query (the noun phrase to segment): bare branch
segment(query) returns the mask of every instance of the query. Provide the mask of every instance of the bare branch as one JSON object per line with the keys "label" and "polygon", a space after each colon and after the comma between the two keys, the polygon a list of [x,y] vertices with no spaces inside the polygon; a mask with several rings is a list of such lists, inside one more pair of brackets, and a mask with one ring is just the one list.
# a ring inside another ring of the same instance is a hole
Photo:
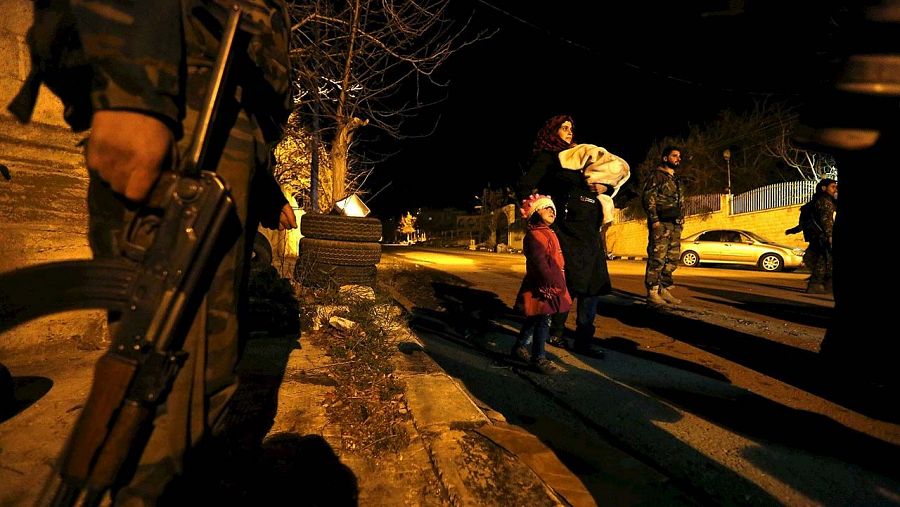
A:
{"label": "bare branch", "polygon": [[426,135],[437,127],[417,127],[417,132],[409,132],[405,123],[412,118],[419,118],[421,112],[445,99],[442,90],[447,84],[435,79],[435,72],[460,48],[489,37],[489,33],[472,31],[470,18],[460,23],[448,16],[449,0],[314,0],[292,4],[293,47],[291,55],[299,93],[298,114],[308,128],[315,114],[320,126],[317,135],[329,149],[332,200],[343,198],[359,179],[355,175],[369,171],[372,167],[349,167],[350,162],[366,165],[374,158],[352,156],[349,150],[362,148],[354,139],[355,130],[368,125],[396,139]]}

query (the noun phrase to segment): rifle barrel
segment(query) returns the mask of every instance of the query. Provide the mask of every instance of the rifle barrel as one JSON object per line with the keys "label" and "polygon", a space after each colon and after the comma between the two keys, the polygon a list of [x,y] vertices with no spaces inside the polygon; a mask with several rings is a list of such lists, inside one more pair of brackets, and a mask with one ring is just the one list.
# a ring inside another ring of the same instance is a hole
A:
{"label": "rifle barrel", "polygon": [[235,3],[232,7],[225,27],[218,54],[215,62],[212,76],[208,85],[207,98],[200,113],[186,160],[185,175],[197,176],[199,172],[203,168],[204,157],[209,141],[208,132],[212,124],[215,113],[221,100],[221,85],[227,73],[228,67],[231,61],[231,50],[240,20],[241,8]]}

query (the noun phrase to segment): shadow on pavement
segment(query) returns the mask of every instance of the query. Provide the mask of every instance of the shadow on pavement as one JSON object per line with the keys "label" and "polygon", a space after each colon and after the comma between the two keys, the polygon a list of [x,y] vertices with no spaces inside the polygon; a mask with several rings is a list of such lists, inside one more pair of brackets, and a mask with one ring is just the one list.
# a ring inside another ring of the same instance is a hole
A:
{"label": "shadow on pavement", "polygon": [[[826,328],[833,314],[832,308],[810,303],[801,303],[763,295],[750,293],[704,287],[698,287],[687,284],[682,284],[695,292],[703,293],[722,298],[732,301],[735,308],[740,308],[749,312],[803,325]],[[704,301],[716,301],[706,298],[699,297],[695,298]]]}
{"label": "shadow on pavement", "polygon": [[693,362],[671,357],[667,355],[640,349],[637,343],[624,337],[614,336],[615,337],[605,338],[601,341],[603,347],[612,350],[650,361],[675,368],[725,383],[730,383],[730,379],[721,373],[713,369]]}
{"label": "shadow on pavement", "polygon": [[[445,283],[432,283],[436,298],[442,301],[444,310],[440,311],[417,307],[411,325],[416,325],[416,318],[429,317],[439,320],[462,337],[474,342],[492,332],[504,333],[516,336],[515,331],[497,324],[501,322],[510,323],[516,330],[522,325],[523,317],[501,301],[497,295],[491,292]],[[602,341],[602,346],[615,350],[704,376],[716,380],[729,381],[724,375],[712,369],[695,363],[648,351],[640,350],[634,342],[621,337],[613,337]],[[571,335],[572,330],[567,328],[566,335]],[[548,351],[552,353],[555,349],[548,346]],[[504,353],[498,359],[507,359]],[[418,326],[425,325],[419,321]]]}
{"label": "shadow on pavement", "polygon": [[892,388],[873,385],[841,373],[840,364],[830,364],[822,359],[818,354],[682,315],[676,312],[690,313],[690,309],[655,309],[644,304],[614,305],[600,305],[599,311],[602,315],[617,319],[624,324],[638,328],[649,328],[677,340],[691,345],[797,387],[863,414],[890,422],[900,422],[900,407],[896,404]]}
{"label": "shadow on pavement", "polygon": [[215,430],[215,436],[203,443],[187,465],[189,473],[173,484],[162,502],[171,501],[173,505],[278,505],[286,502],[304,505],[356,505],[358,494],[356,477],[346,465],[342,464],[331,446],[317,434],[304,436],[291,433],[281,433],[266,437],[274,422],[278,403],[278,395],[290,352],[298,346],[296,340],[285,337],[273,338],[255,338],[248,342],[238,370],[239,384],[225,419]]}
{"label": "shadow on pavement", "polygon": [[[493,337],[471,335],[466,339],[451,329],[454,316],[416,306],[410,327],[427,346],[427,353],[450,375],[461,380],[473,395],[493,409],[505,415],[509,423],[523,427],[539,439],[580,479],[600,505],[687,505],[716,504],[707,492],[679,479],[684,474],[644,473],[648,464],[655,468],[655,460],[624,442],[583,412],[583,407],[574,406],[557,392],[564,384],[570,388],[575,385],[590,386],[590,392],[603,393],[604,397],[633,396],[631,390],[589,372],[568,366],[569,372],[548,378],[531,372],[524,364],[510,360],[508,355],[486,348]],[[702,464],[703,471],[726,478],[729,484],[766,504],[775,504],[775,499],[758,487],[656,427],[654,421],[675,422],[681,416],[665,404],[656,402],[653,409],[625,415],[636,431],[649,431],[657,436],[648,438],[662,444],[666,452],[690,456],[689,461]],[[581,398],[579,403],[606,405],[593,399]],[[619,405],[633,409],[627,402]]]}
{"label": "shadow on pavement", "polygon": [[[801,449],[821,456],[830,456],[849,463],[857,464],[869,470],[892,477],[900,477],[900,468],[896,467],[900,459],[900,447],[849,428],[824,415],[792,408],[772,401],[743,389],[731,397],[654,386],[646,389],[686,411],[725,427],[752,440],[779,444],[791,448]],[[826,504],[829,498],[817,498]]]}
{"label": "shadow on pavement", "polygon": [[[606,455],[599,452],[613,442],[634,457],[642,453],[630,447],[551,388],[543,386],[544,381],[591,386],[591,392],[601,391],[612,397],[630,396],[632,392],[616,383],[569,365],[569,373],[550,378],[531,373],[525,364],[511,359],[505,350],[509,345],[499,345],[498,334],[510,343],[515,334],[507,327],[499,325],[496,321],[511,321],[518,325],[522,319],[499,299],[494,293],[441,282],[432,284],[435,296],[442,304],[443,311],[414,306],[409,326],[428,345],[427,352],[450,375],[460,378],[476,397],[507,416],[510,422],[523,426],[555,452],[561,461],[581,478],[595,499],[619,498],[624,506],[634,503],[676,505],[694,505],[697,498],[707,498],[708,493],[686,483],[670,485],[653,482],[635,471],[627,480],[610,472],[609,461],[623,459]],[[690,455],[692,461],[704,463],[704,468],[721,477],[728,477],[729,483],[765,502],[775,502],[768,493],[657,428],[653,421],[675,421],[681,416],[665,404],[656,402],[653,410],[641,412],[633,424],[654,433],[677,453]],[[652,353],[642,353],[637,355],[716,380],[727,380],[719,373],[702,366]],[[525,389],[497,376],[503,371],[514,371],[533,386]],[[576,429],[554,421],[553,412],[563,409],[577,420]],[[460,356],[479,355],[490,360],[489,370],[474,368]],[[592,429],[600,438],[587,436]],[[534,387],[546,396],[535,396]],[[682,492],[691,490],[692,500]],[[552,355],[556,350],[551,347],[547,352]],[[498,389],[498,383],[509,387]]]}
{"label": "shadow on pavement", "polygon": [[[707,388],[673,384],[664,373],[648,381],[642,388],[654,394],[652,399],[664,401],[658,405],[634,407],[618,382],[612,382],[593,371],[568,366],[568,373],[552,377],[524,373],[513,367],[498,368],[496,363],[478,366],[466,356],[486,356],[484,349],[499,338],[464,332],[470,327],[460,323],[473,322],[490,333],[490,326],[483,321],[497,314],[507,316],[511,313],[495,294],[476,290],[470,305],[464,287],[434,289],[453,294],[454,303],[442,311],[429,308],[414,308],[412,327],[428,346],[428,353],[450,374],[461,379],[474,395],[507,416],[510,422],[527,428],[549,446],[581,478],[597,498],[604,498],[604,480],[591,480],[598,467],[585,458],[581,448],[565,444],[565,432],[587,436],[573,427],[562,428],[538,401],[546,396],[535,396],[514,380],[521,377],[529,381],[536,390],[558,401],[584,425],[615,442],[622,443],[606,431],[602,417],[616,417],[629,423],[638,431],[650,433],[657,448],[648,456],[669,456],[668,451],[690,457],[700,465],[695,472],[717,474],[736,489],[749,492],[750,496],[738,503],[780,503],[762,489],[702,454],[666,433],[658,434],[655,421],[666,420],[667,402],[747,438],[753,443],[736,450],[767,474],[820,502],[829,503],[829,486],[818,487],[811,480],[818,474],[835,480],[835,488],[854,466],[877,473],[861,474],[864,485],[858,487],[870,501],[894,493],[887,477],[897,477],[896,464],[900,455],[899,447],[849,428],[828,416],[792,408],[727,384],[708,384]],[[704,317],[689,310],[656,310],[620,292],[618,300],[612,298],[600,307],[601,312],[639,329],[653,329],[682,342],[687,343],[873,417],[897,420],[896,399],[882,390],[854,383],[837,364],[825,364],[817,354],[699,320]],[[600,344],[610,349],[634,352],[635,343],[617,336]],[[566,396],[567,391],[590,384],[590,397]],[[704,481],[681,470],[671,470],[697,485]],[[510,341],[510,329],[503,328],[503,340]],[[651,362],[662,364],[654,355],[642,355]],[[600,367],[603,362],[590,359],[584,363]],[[445,332],[436,332],[444,323]],[[810,460],[817,464],[810,471]]]}
{"label": "shadow on pavement", "polygon": [[300,436],[292,433],[280,433],[267,438],[263,444],[262,467],[260,473],[259,496],[253,499],[257,505],[280,505],[278,504],[353,506],[357,505],[359,492],[357,480],[351,469],[342,463],[331,447],[321,436],[315,435]]}
{"label": "shadow on pavement", "polygon": [[472,334],[484,335],[491,328],[496,326],[490,321],[513,321],[518,328],[523,321],[523,317],[504,304],[495,293],[459,285],[455,285],[441,282],[431,283],[434,294],[442,303],[452,328],[464,336]]}
{"label": "shadow on pavement", "polygon": [[0,407],[0,424],[25,410],[43,397],[49,392],[53,385],[53,381],[47,377],[33,376],[20,376],[18,377],[11,377],[13,386],[12,398],[9,402],[9,406],[4,406]]}

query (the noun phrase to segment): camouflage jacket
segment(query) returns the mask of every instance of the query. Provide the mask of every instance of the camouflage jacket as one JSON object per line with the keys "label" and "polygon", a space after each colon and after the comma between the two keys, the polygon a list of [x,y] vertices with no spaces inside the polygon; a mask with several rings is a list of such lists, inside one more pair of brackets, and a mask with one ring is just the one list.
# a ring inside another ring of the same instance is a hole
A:
{"label": "camouflage jacket", "polygon": [[643,187],[642,202],[649,224],[660,222],[683,222],[683,196],[678,178],[671,175],[662,168],[658,167],[650,173]]}
{"label": "camouflage jacket", "polygon": [[[164,0],[123,2],[119,0],[36,0],[34,22],[28,34],[33,68],[22,90],[10,106],[10,111],[24,122],[29,120],[42,82],[60,97],[65,107],[65,119],[75,131],[89,128],[93,110],[123,109],[147,112],[165,120],[178,134],[185,109],[187,66],[212,66],[217,51],[218,37],[232,0]],[[244,59],[252,70],[239,72],[244,97],[252,97],[252,105],[246,108],[256,116],[270,141],[277,137],[290,109],[289,16],[283,0],[236,0],[244,9],[241,28],[251,36]]]}
{"label": "camouflage jacket", "polygon": [[808,226],[804,224],[804,233],[805,239],[811,243],[817,241],[824,241],[829,247],[832,243],[832,233],[836,209],[836,200],[828,194],[824,192],[818,192],[811,201],[812,211]]}

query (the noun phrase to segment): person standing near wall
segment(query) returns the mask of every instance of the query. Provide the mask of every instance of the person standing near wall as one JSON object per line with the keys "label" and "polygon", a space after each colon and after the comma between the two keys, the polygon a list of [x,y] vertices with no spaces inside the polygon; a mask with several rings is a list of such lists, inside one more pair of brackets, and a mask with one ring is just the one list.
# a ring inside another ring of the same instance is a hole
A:
{"label": "person standing near wall", "polygon": [[810,206],[808,217],[801,217],[801,225],[805,238],[809,243],[804,259],[811,272],[806,292],[812,294],[822,294],[832,291],[832,233],[836,209],[837,181],[826,177],[817,184],[816,193],[806,206]]}
{"label": "person standing near wall", "polygon": [[679,180],[675,174],[681,162],[681,150],[674,146],[667,146],[662,150],[661,164],[649,174],[643,187],[642,202],[647,218],[648,232],[647,263],[645,275],[645,285],[647,289],[647,302],[653,305],[681,304],[681,300],[676,297],[669,291],[674,284],[673,275],[680,258],[680,243],[682,228],[684,222],[683,207],[683,196]]}

